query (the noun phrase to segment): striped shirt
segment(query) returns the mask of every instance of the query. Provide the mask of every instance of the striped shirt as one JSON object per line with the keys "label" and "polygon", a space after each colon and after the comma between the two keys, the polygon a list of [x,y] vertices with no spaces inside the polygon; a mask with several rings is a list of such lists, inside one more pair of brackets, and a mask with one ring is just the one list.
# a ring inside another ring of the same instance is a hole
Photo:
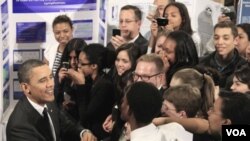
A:
{"label": "striped shirt", "polygon": [[53,76],[55,76],[56,72],[59,67],[61,62],[62,54],[61,52],[57,52],[55,58],[53,65],[52,72],[53,72]]}

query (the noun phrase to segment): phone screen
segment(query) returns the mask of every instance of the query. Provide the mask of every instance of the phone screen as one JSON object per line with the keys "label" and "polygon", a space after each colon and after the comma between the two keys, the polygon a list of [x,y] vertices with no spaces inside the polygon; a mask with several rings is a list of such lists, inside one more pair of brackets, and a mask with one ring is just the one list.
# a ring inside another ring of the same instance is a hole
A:
{"label": "phone screen", "polygon": [[62,62],[62,67],[68,69],[69,69],[69,62]]}
{"label": "phone screen", "polygon": [[158,26],[166,26],[168,23],[168,19],[164,18],[158,18],[156,19],[157,21]]}
{"label": "phone screen", "polygon": [[121,36],[121,32],[120,29],[113,29],[112,34],[112,36],[117,36],[115,35]]}
{"label": "phone screen", "polygon": [[229,13],[224,13],[224,15],[229,17],[231,21],[232,20],[235,19],[235,16],[233,12],[227,12]]}

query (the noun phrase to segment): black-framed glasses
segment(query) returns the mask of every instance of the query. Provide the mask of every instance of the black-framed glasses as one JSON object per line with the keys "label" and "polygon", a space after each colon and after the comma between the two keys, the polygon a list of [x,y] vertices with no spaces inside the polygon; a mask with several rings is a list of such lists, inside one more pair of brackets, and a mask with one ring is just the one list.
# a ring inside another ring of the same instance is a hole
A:
{"label": "black-framed glasses", "polygon": [[158,75],[162,73],[163,72],[160,72],[150,76],[142,75],[136,74],[138,73],[133,72],[132,75],[133,73],[133,77],[134,81],[138,81],[139,79],[139,78],[143,81],[148,81],[153,77]]}

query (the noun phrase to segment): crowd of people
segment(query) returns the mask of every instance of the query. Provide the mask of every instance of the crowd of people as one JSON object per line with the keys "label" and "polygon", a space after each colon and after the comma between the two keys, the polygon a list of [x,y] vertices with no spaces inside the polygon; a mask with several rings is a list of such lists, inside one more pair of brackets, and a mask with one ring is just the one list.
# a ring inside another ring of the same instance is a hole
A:
{"label": "crowd of people", "polygon": [[[44,53],[45,61],[31,59],[23,63],[18,70],[18,77],[21,88],[25,96],[18,103],[9,119],[6,132],[8,141],[60,141],[74,140],[91,141],[166,141],[170,140],[187,141],[220,141],[222,134],[222,125],[242,124],[250,125],[250,23],[243,23],[237,25],[224,14],[219,17],[218,22],[214,27],[211,39],[214,51],[205,53],[199,34],[192,29],[189,13],[185,5],[173,0],[153,0],[157,7],[156,12],[148,14],[147,19],[151,21],[150,31],[145,38],[140,32],[142,21],[142,12],[138,7],[131,5],[125,5],[120,9],[119,22],[120,35],[113,35],[107,46],[97,43],[88,44],[82,39],[73,37],[73,28],[71,19],[66,15],[60,15],[55,18],[52,25],[55,38],[59,44],[52,47],[47,47]],[[164,18],[168,21],[166,25],[158,25],[157,18]]]}

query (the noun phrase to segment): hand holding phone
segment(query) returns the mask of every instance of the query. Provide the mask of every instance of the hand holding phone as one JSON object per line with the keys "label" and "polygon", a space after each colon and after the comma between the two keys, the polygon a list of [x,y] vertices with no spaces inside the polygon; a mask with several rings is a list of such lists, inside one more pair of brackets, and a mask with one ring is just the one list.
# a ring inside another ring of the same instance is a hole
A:
{"label": "hand holding phone", "polygon": [[69,62],[62,62],[62,67],[67,69],[68,71],[69,67]]}
{"label": "hand holding phone", "polygon": [[115,35],[121,36],[121,30],[119,29],[113,29],[112,32],[112,36],[117,36]]}
{"label": "hand holding phone", "polygon": [[234,19],[235,19],[235,15],[234,12],[227,12],[229,13],[224,13],[225,16],[229,17],[231,21]]}
{"label": "hand holding phone", "polygon": [[222,7],[221,10],[222,14],[223,14],[228,17],[229,17],[231,21],[235,19],[236,16],[234,12],[232,11],[227,7]]}
{"label": "hand holding phone", "polygon": [[166,26],[168,23],[168,19],[164,18],[158,18],[156,19],[158,26]]}

